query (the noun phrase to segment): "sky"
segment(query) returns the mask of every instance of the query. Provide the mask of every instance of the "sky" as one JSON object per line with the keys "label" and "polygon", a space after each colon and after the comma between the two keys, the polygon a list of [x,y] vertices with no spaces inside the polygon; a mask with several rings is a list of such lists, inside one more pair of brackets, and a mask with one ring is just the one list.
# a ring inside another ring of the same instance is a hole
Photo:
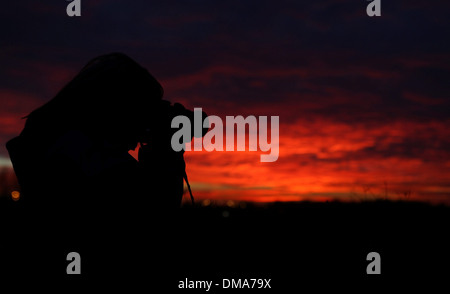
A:
{"label": "sky", "polygon": [[166,100],[181,103],[190,108],[201,107],[210,115],[224,116],[280,116],[279,159],[272,163],[260,162],[260,152],[186,152],[187,170],[194,194],[199,199],[265,201],[329,200],[354,201],[385,198],[450,204],[450,44],[449,1],[381,1],[381,17],[368,17],[366,11],[367,1],[360,0],[288,1],[124,1],[81,0],[81,17],[68,17],[66,13],[67,0],[40,1],[9,1],[0,12],[0,166],[11,165],[4,144],[20,132],[25,122],[20,118],[52,98],[92,57],[111,52],[124,52],[148,69],[163,84]]}

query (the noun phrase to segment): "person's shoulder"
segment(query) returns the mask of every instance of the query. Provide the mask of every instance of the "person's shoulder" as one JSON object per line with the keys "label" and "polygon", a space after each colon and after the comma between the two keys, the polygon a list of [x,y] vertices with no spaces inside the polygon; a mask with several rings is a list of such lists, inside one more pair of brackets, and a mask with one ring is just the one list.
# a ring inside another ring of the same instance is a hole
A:
{"label": "person's shoulder", "polygon": [[81,155],[91,148],[92,148],[93,144],[92,140],[86,135],[82,131],[76,130],[69,130],[57,138],[50,148],[48,149],[47,156],[49,158],[63,156],[75,161],[79,160]]}
{"label": "person's shoulder", "polygon": [[129,153],[120,151],[102,140],[94,140],[81,131],[75,130],[71,130],[60,136],[49,150],[49,157],[53,157],[53,159],[68,161],[72,164],[76,165],[87,177],[95,177],[111,170],[134,168],[137,166],[137,162]]}

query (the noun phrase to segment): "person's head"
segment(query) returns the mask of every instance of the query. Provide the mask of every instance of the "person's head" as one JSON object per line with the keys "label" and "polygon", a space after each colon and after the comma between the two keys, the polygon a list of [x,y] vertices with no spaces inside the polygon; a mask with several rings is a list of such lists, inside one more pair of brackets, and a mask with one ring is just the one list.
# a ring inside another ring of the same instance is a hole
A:
{"label": "person's head", "polygon": [[135,147],[138,141],[140,132],[146,128],[145,124],[147,117],[154,114],[163,96],[163,89],[159,82],[144,68],[125,54],[119,53],[112,53],[95,58],[88,63],[52,100],[28,115],[27,129],[49,134],[58,134],[70,129],[81,129],[97,138],[105,139],[114,143],[131,148]]}

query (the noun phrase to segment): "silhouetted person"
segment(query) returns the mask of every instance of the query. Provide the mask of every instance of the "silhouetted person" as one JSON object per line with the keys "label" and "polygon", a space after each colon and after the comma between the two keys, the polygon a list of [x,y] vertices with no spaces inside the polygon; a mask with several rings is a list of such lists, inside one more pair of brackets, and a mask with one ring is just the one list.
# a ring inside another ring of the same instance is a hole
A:
{"label": "silhouetted person", "polygon": [[[25,208],[27,221],[50,236],[56,243],[64,241],[63,248],[79,245],[73,236],[79,237],[84,242],[104,240],[98,235],[106,234],[106,239],[116,235],[121,242],[131,234],[147,238],[151,231],[171,221],[171,211],[179,207],[183,192],[183,177],[186,170],[182,152],[175,152],[171,149],[170,140],[173,131],[170,127],[171,117],[175,114],[191,113],[178,104],[172,105],[163,99],[163,88],[149,72],[124,54],[116,53],[93,58],[52,100],[29,114],[22,134],[10,141],[7,145],[22,191],[21,203]],[[136,148],[138,142],[142,142],[138,162],[127,152]]]}

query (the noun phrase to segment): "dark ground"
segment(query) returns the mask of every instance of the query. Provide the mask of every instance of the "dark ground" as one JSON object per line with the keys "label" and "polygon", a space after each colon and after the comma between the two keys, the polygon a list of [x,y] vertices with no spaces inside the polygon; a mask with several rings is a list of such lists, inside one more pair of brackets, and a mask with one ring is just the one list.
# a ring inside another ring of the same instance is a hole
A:
{"label": "dark ground", "polygon": [[[248,204],[246,208],[185,206],[174,216],[162,216],[146,218],[148,225],[140,225],[131,221],[119,221],[114,223],[100,218],[97,225],[82,225],[83,229],[64,226],[64,221],[48,226],[37,223],[38,214],[30,218],[17,203],[2,201],[0,208],[2,232],[0,258],[1,280],[8,281],[17,280],[22,283],[29,280],[56,284],[89,286],[93,284],[102,288],[114,288],[124,284],[127,288],[135,286],[150,293],[170,293],[174,291],[204,294],[205,290],[178,290],[178,280],[212,280],[216,283],[221,283],[222,279],[241,278],[271,279],[271,289],[256,289],[251,292],[300,293],[312,286],[316,291],[355,288],[362,293],[369,289],[410,289],[419,285],[449,287],[450,261],[448,252],[450,243],[449,232],[450,208],[417,203],[384,201],[353,203],[276,203],[264,206]],[[66,254],[72,251],[80,252],[82,262],[82,272],[80,276],[66,275]],[[373,250],[381,255],[381,275],[366,275],[366,255]],[[208,293],[246,291],[215,288]],[[132,217],[132,213],[119,212],[127,220]]]}

